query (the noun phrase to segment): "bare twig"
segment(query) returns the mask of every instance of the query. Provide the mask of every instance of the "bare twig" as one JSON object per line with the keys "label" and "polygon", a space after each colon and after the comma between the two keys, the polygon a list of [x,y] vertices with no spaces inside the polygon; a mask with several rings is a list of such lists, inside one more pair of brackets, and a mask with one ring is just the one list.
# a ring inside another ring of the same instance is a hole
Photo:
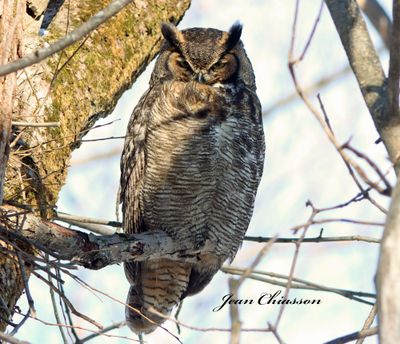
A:
{"label": "bare twig", "polygon": [[61,123],[57,122],[45,122],[41,123],[27,122],[22,122],[12,121],[12,126],[31,127],[59,127]]}
{"label": "bare twig", "polygon": [[327,344],[342,344],[346,343],[351,342],[358,339],[367,337],[375,335],[378,333],[378,327],[375,327],[355,332],[335,339],[324,343]]}
{"label": "bare twig", "polygon": [[[365,330],[371,327],[372,324],[377,313],[377,305],[375,304],[371,309],[371,310],[365,322],[361,331]],[[365,337],[358,339],[355,344],[362,344],[364,341]]]}
{"label": "bare twig", "polygon": [[339,222],[355,224],[359,225],[378,226],[382,226],[382,228],[385,224],[383,222],[379,222],[367,221],[351,219],[341,218],[335,218],[331,219],[312,220],[310,224],[307,224],[309,223],[293,226],[290,231],[296,232],[300,229],[303,228],[306,224],[312,226],[310,225],[329,223],[335,222]]}
{"label": "bare twig", "polygon": [[63,215],[64,216],[57,216],[56,215],[55,220],[61,221],[67,223],[71,225],[77,226],[81,228],[86,229],[94,233],[102,235],[111,235],[116,233],[115,229],[102,225],[95,224],[89,223],[82,221],[78,221]]}
{"label": "bare twig", "polygon": [[269,322],[266,324],[268,324],[268,328],[271,333],[272,333],[279,344],[285,344],[284,342],[280,336],[275,326],[273,325]]}
{"label": "bare twig", "polygon": [[[235,303],[231,303],[230,306],[231,330],[232,328],[230,340],[230,344],[239,344],[240,342],[240,338],[241,322],[239,316],[239,312],[238,305]],[[231,278],[229,280],[229,287],[230,293],[236,301],[238,298],[238,292],[239,284],[237,279]]]}
{"label": "bare twig", "polygon": [[25,268],[25,263],[20,252],[21,251],[16,251],[16,253],[21,272],[22,278],[24,285],[26,295],[28,304],[29,306],[29,312],[32,317],[36,317],[36,311],[34,306],[34,302],[31,294],[28,282],[28,275]]}
{"label": "bare twig", "polygon": [[[124,336],[112,335],[105,333],[100,333],[100,331],[95,331],[95,330],[76,325],[73,326],[64,324],[56,324],[48,322],[37,317],[35,318],[31,318],[47,326],[58,327],[62,327],[71,329],[72,328],[79,330],[86,331],[91,333],[98,334],[98,333],[102,336],[109,338],[115,338],[127,340],[135,342],[139,342],[137,340]],[[21,343],[17,343],[15,344],[19,344]]]}
{"label": "bare twig", "polygon": [[0,339],[5,342],[3,343],[18,344],[30,344],[29,342],[20,340],[14,337],[8,335],[2,332],[0,332]]}
{"label": "bare twig", "polygon": [[252,263],[243,273],[237,283],[237,288],[239,288],[244,281],[251,273],[257,266],[261,261],[262,259],[267,253],[272,246],[275,241],[276,237],[276,236],[272,238],[271,238],[267,243],[260,251]]}
{"label": "bare twig", "polygon": [[113,330],[119,328],[126,326],[126,322],[125,321],[121,321],[106,327],[102,330],[96,333],[94,333],[83,338],[79,340],[79,342],[74,343],[76,344],[82,344],[92,339],[102,335],[103,334]]}
{"label": "bare twig", "polygon": [[[54,316],[57,323],[61,323],[61,318],[60,318],[56,302],[55,298],[55,294],[53,288],[51,287],[55,285],[53,285],[52,277],[50,273],[50,267],[48,267],[48,281],[51,286],[49,288],[50,297],[52,305],[53,311]],[[59,327],[60,334],[64,344],[68,344],[66,336],[62,327]]]}
{"label": "bare twig", "polygon": [[77,311],[73,305],[63,293],[52,284],[47,281],[44,277],[34,271],[32,273],[39,279],[45,283],[57,293],[63,300],[67,306],[71,309],[72,313],[78,317],[79,317],[94,325],[101,330],[103,329],[103,326],[99,323],[93,319]]}
{"label": "bare twig", "polygon": [[113,221],[88,217],[69,214],[62,212],[57,212],[55,219],[63,221],[64,220],[72,220],[76,222],[84,223],[99,224],[114,227],[122,227],[122,223],[120,222]]}
{"label": "bare twig", "polygon": [[125,136],[110,136],[108,137],[92,139],[78,139],[77,142],[92,142],[103,141],[119,139],[124,139],[127,137]]}
{"label": "bare twig", "polygon": [[[302,243],[312,243],[335,242],[339,242],[360,241],[370,243],[380,243],[380,239],[365,236],[353,235],[346,236],[328,237],[324,237],[320,235],[316,237],[310,238],[306,238],[302,239]],[[261,242],[267,242],[273,238],[271,237],[263,237],[245,236],[244,241]],[[299,238],[277,238],[273,243],[295,243],[299,241]]]}
{"label": "bare twig", "polygon": [[[68,271],[64,270],[65,274],[66,273],[73,278],[77,282],[90,290],[105,296],[110,299],[125,306],[126,307],[128,307],[148,321],[154,324],[156,324],[153,320],[149,318],[145,315],[139,310],[124,302],[90,285],[78,277],[72,274]],[[171,333],[169,330],[162,326],[157,324],[160,328],[167,332],[170,335],[176,339],[181,343],[181,342],[178,337]],[[142,340],[140,334],[139,337],[139,342],[142,343]]]}
{"label": "bare twig", "polygon": [[[299,253],[300,248],[302,241],[305,237],[307,231],[318,212],[311,202],[310,200],[306,204],[312,208],[312,212],[307,223],[298,229],[303,228],[303,230],[299,239],[301,239],[295,243],[295,251],[293,257],[291,266],[284,295],[284,299],[288,299],[289,292],[292,285],[294,274],[295,269]],[[281,306],[274,325],[272,326],[276,331],[277,329],[285,309],[286,304],[284,302]]]}
{"label": "bare twig", "polygon": [[39,62],[75,43],[94,30],[100,25],[119,12],[133,0],[113,0],[108,6],[96,14],[78,28],[72,31],[56,42],[47,47],[36,50],[35,52],[22,58],[7,64],[0,66],[0,76],[8,74],[29,66]]}
{"label": "bare twig", "polygon": [[389,182],[385,176],[385,175],[375,163],[375,162],[366,155],[363,153],[354,148],[347,142],[342,147],[351,151],[359,157],[365,160],[374,170],[380,178],[383,183],[384,183],[385,187],[385,188],[381,193],[387,196],[390,196],[392,191],[392,187]]}
{"label": "bare twig", "polygon": [[[316,31],[316,29],[320,20],[321,15],[322,13],[324,2],[324,0],[322,0],[320,6],[316,19],[314,21],[313,28],[312,26],[311,32],[309,36],[302,52],[298,60],[298,61],[302,61],[306,54],[313,38]],[[290,53],[291,54],[293,54],[293,46]],[[295,28],[295,23],[294,26]]]}

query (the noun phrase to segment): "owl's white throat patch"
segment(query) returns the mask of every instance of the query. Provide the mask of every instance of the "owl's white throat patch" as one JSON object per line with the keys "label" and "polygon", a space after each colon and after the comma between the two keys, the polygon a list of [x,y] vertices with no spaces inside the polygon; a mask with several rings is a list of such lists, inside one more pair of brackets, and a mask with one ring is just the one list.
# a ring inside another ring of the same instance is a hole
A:
{"label": "owl's white throat patch", "polygon": [[230,83],[229,84],[227,83],[224,84],[220,82],[217,82],[211,85],[213,88],[222,89],[227,91],[231,93],[236,93],[237,90],[236,86]]}
{"label": "owl's white throat patch", "polygon": [[226,85],[223,84],[219,82],[217,82],[213,84],[212,83],[212,87],[219,88],[226,88]]}

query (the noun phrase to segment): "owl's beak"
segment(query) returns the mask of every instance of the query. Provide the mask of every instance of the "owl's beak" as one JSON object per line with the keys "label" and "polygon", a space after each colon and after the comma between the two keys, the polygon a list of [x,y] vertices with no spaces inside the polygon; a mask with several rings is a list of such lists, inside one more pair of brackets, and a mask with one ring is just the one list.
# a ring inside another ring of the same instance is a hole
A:
{"label": "owl's beak", "polygon": [[200,83],[205,83],[206,80],[205,79],[202,73],[200,72],[195,75],[195,80]]}

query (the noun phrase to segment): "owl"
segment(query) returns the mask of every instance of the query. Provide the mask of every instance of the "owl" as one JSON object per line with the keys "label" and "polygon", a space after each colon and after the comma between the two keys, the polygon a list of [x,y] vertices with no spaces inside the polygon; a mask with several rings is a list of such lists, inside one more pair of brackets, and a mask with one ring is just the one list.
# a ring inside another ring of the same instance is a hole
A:
{"label": "owl", "polygon": [[[210,28],[191,28],[180,31],[173,24],[162,24],[161,29],[164,41],[151,76],[149,87],[134,110],[130,119],[121,160],[121,198],[125,233],[135,233],[164,230],[174,241],[189,243],[200,250],[197,262],[193,263],[165,258],[136,263],[132,262],[125,264],[125,273],[131,285],[127,299],[126,320],[131,330],[139,334],[145,334],[154,331],[184,298],[200,292],[210,281],[226,259],[233,259],[243,239],[251,218],[257,189],[262,175],[264,159],[264,138],[260,103],[256,93],[255,79],[251,63],[240,39],[243,26],[236,22],[228,32]],[[201,251],[207,245],[207,251]],[[156,314],[152,309],[163,315]]]}

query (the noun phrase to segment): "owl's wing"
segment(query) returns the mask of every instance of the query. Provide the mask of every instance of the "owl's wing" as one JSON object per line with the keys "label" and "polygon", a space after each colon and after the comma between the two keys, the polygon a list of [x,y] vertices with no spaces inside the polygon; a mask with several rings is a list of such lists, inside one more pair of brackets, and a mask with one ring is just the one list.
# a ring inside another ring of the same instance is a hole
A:
{"label": "owl's wing", "polygon": [[149,88],[142,97],[133,111],[129,122],[121,159],[120,199],[122,203],[124,230],[127,233],[137,233],[143,231],[143,226],[142,209],[140,209],[140,193],[145,172],[145,166],[146,162],[145,155],[145,148],[147,128],[151,109],[154,88]]}

